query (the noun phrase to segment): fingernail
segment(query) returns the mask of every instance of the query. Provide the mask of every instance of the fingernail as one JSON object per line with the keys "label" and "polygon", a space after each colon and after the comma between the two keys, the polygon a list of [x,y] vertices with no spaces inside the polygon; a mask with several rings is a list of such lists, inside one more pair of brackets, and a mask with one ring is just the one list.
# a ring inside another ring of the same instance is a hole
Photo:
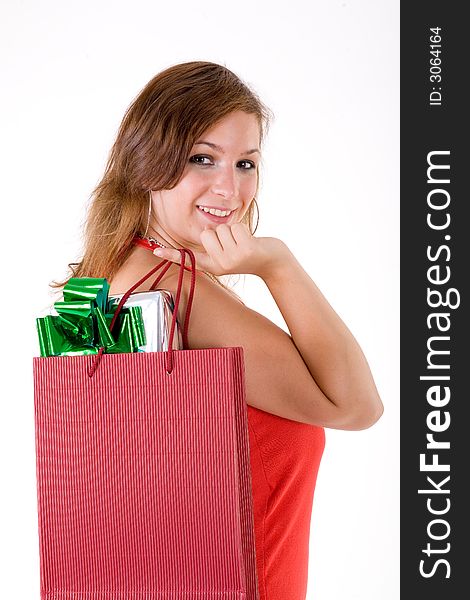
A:
{"label": "fingernail", "polygon": [[158,256],[163,256],[164,252],[164,251],[160,249],[156,249],[155,251],[154,249],[154,254]]}

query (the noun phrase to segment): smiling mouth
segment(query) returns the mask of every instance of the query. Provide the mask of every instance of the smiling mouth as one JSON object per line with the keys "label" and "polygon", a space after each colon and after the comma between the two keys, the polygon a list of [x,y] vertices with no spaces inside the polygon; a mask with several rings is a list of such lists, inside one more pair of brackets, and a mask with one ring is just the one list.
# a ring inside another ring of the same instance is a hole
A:
{"label": "smiling mouth", "polygon": [[210,215],[219,217],[224,218],[231,215],[234,211],[235,209],[230,210],[228,209],[217,209],[206,207],[202,205],[198,205],[197,207],[200,211]]}
{"label": "smiling mouth", "polygon": [[[202,209],[198,206],[197,208],[198,212],[202,214],[206,221],[209,221],[216,224],[220,224],[227,223],[235,211],[233,210],[224,216],[219,215],[206,211]],[[224,211],[218,211],[216,212],[222,212],[224,215]]]}

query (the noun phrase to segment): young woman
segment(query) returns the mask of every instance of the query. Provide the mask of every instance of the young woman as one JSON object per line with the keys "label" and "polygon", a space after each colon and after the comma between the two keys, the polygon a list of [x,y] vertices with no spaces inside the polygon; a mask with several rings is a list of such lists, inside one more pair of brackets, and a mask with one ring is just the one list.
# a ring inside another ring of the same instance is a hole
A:
{"label": "young woman", "polygon": [[[94,191],[86,226],[86,241],[83,259],[72,271],[75,277],[106,277],[110,283],[110,294],[122,294],[164,258],[174,262],[158,286],[176,293],[181,246],[194,251],[198,273],[188,336],[189,348],[242,346],[244,351],[255,523],[257,567],[261,600],[300,600],[306,597],[309,532],[314,486],[324,446],[324,428],[359,430],[373,426],[384,410],[370,370],[359,344],[284,242],[274,237],[254,237],[253,220],[263,143],[271,114],[251,89],[226,67],[208,62],[190,62],[172,66],[151,79],[126,111],[101,181]],[[265,283],[285,319],[290,335],[262,315],[248,307],[218,278],[226,274],[257,274]],[[186,272],[178,319],[182,324],[189,291],[190,272]],[[135,291],[148,290],[151,278]]]}

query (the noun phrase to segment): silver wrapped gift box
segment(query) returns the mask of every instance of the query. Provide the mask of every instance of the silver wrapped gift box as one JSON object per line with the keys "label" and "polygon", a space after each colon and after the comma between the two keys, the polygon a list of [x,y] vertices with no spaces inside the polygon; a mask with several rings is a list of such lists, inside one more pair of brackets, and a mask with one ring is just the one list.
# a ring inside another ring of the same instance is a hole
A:
{"label": "silver wrapped gift box", "polygon": [[[168,350],[169,346],[169,338],[174,306],[174,302],[172,294],[167,290],[157,290],[153,291],[148,291],[132,293],[123,305],[127,307],[136,305],[141,306],[146,338],[146,344],[139,347],[138,351],[145,352],[155,352]],[[182,337],[178,321],[176,321],[172,347],[176,350],[183,349]],[[114,303],[118,304],[123,294],[111,295],[107,298],[110,304]]]}

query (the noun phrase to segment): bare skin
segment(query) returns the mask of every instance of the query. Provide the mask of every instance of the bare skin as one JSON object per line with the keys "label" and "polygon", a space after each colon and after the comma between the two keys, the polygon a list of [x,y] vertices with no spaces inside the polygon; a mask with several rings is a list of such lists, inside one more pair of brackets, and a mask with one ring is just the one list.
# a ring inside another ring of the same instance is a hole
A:
{"label": "bare skin", "polygon": [[[257,143],[257,124],[254,116],[239,112],[226,116],[218,126],[211,128],[203,137],[223,148],[224,152],[211,152],[209,169],[192,164],[173,190],[152,192],[154,210],[157,216],[148,232],[167,246],[161,258],[138,246],[111,282],[110,294],[123,293],[164,258],[174,263],[158,286],[176,294],[180,255],[177,248],[186,247],[194,251],[198,272],[188,335],[189,348],[244,347],[247,404],[287,419],[337,429],[358,430],[370,427],[381,417],[383,407],[367,361],[357,341],[284,242],[276,238],[252,236],[245,224],[239,222],[250,202],[256,187],[254,176],[239,168],[244,150],[255,148]],[[247,307],[201,272],[208,271],[214,274],[249,273],[261,278],[271,293],[286,323],[290,335],[259,313]],[[225,224],[210,224],[197,208],[200,204],[235,209]],[[177,321],[183,323],[189,290],[190,273],[186,271]],[[148,290],[151,282],[147,281],[135,291]]]}

